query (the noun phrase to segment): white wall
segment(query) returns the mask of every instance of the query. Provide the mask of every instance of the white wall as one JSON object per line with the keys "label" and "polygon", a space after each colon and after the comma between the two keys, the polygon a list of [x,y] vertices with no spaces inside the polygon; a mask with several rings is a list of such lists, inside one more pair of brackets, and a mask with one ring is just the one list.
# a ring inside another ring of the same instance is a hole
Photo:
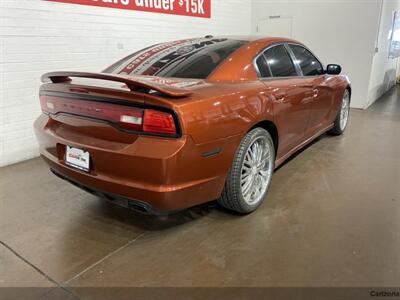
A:
{"label": "white wall", "polygon": [[352,82],[353,91],[352,100],[352,107],[365,108],[367,104],[372,59],[374,54],[375,40],[379,18],[380,0],[296,0],[288,1],[254,0],[252,23],[252,29],[255,34],[258,20],[277,15],[293,17],[293,26],[292,37],[304,43],[312,49],[324,63],[337,63],[342,65],[343,73],[347,74]]}
{"label": "white wall", "polygon": [[0,167],[39,155],[31,124],[40,112],[38,93],[40,75],[48,71],[61,70],[77,70],[100,71],[118,59],[139,49],[155,43],[188,37],[203,36],[207,34],[250,34],[251,0],[212,0],[212,18],[208,19],[141,12],[49,2],[38,0],[0,0]]}
{"label": "white wall", "polygon": [[390,42],[388,38],[390,32],[392,28],[393,16],[393,12],[400,9],[400,0],[387,0],[382,2],[382,14],[379,31],[377,49],[378,47],[378,52],[373,56],[372,68],[369,85],[368,98],[367,107],[375,101],[387,91],[395,84],[396,80],[397,63],[398,59],[388,59]]}

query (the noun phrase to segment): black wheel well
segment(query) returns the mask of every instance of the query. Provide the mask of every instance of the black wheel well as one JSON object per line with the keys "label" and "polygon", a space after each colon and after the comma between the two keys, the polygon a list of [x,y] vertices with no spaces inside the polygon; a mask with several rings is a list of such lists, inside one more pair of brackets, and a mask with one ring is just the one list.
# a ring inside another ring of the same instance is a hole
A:
{"label": "black wheel well", "polygon": [[350,85],[347,85],[345,89],[347,89],[348,90],[350,95],[350,98],[351,100],[352,90]]}
{"label": "black wheel well", "polygon": [[276,154],[278,149],[279,143],[279,138],[277,128],[273,122],[268,120],[264,120],[254,125],[249,131],[253,130],[255,128],[260,127],[268,131],[271,136],[272,137],[275,149],[275,154]]}

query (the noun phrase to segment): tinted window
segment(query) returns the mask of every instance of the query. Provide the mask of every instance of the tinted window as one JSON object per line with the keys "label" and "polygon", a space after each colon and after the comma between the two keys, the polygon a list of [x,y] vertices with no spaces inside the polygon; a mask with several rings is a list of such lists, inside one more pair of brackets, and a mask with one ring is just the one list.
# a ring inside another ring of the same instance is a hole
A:
{"label": "tinted window", "polygon": [[295,45],[290,45],[290,47],[295,55],[296,59],[300,66],[304,76],[312,76],[319,75],[324,73],[324,69],[320,63],[308,50],[303,47]]}
{"label": "tinted window", "polygon": [[164,77],[195,78],[203,79],[209,76],[214,69],[231,54],[247,42],[239,40],[235,40],[223,38],[224,39],[193,39],[183,40],[160,44],[150,47],[135,53],[120,61],[105,70],[104,72],[119,74],[138,75],[151,75]]}
{"label": "tinted window", "polygon": [[264,78],[267,77],[271,77],[271,76],[267,62],[264,56],[265,55],[261,55],[257,58],[256,62],[257,66],[260,76]]}
{"label": "tinted window", "polygon": [[266,58],[272,74],[275,77],[279,77],[298,76],[294,66],[292,61],[284,46],[285,45],[279,45],[265,51],[264,54]]}

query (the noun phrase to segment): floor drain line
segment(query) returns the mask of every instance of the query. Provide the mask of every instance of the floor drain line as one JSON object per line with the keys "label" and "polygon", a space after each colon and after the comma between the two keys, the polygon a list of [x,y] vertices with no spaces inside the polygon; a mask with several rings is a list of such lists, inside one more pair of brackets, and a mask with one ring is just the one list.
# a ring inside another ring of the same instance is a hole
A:
{"label": "floor drain line", "polygon": [[16,251],[10,246],[6,243],[0,240],[0,245],[4,246],[7,249],[17,257],[20,259],[35,270],[37,272],[43,276],[48,280],[53,283],[58,287],[62,289],[68,293],[71,294],[79,299],[79,295],[78,297],[75,293],[63,286],[58,282],[52,278],[44,272],[39,268],[29,261]]}

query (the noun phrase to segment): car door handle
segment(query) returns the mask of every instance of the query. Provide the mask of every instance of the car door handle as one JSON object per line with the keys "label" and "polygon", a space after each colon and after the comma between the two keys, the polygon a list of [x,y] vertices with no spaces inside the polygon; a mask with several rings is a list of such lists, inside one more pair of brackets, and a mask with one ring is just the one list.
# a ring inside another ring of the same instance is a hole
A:
{"label": "car door handle", "polygon": [[318,93],[319,93],[318,89],[313,89],[313,96],[314,98],[318,97]]}
{"label": "car door handle", "polygon": [[280,101],[284,99],[286,95],[286,93],[284,92],[276,92],[278,93],[274,93],[275,99],[278,101]]}

